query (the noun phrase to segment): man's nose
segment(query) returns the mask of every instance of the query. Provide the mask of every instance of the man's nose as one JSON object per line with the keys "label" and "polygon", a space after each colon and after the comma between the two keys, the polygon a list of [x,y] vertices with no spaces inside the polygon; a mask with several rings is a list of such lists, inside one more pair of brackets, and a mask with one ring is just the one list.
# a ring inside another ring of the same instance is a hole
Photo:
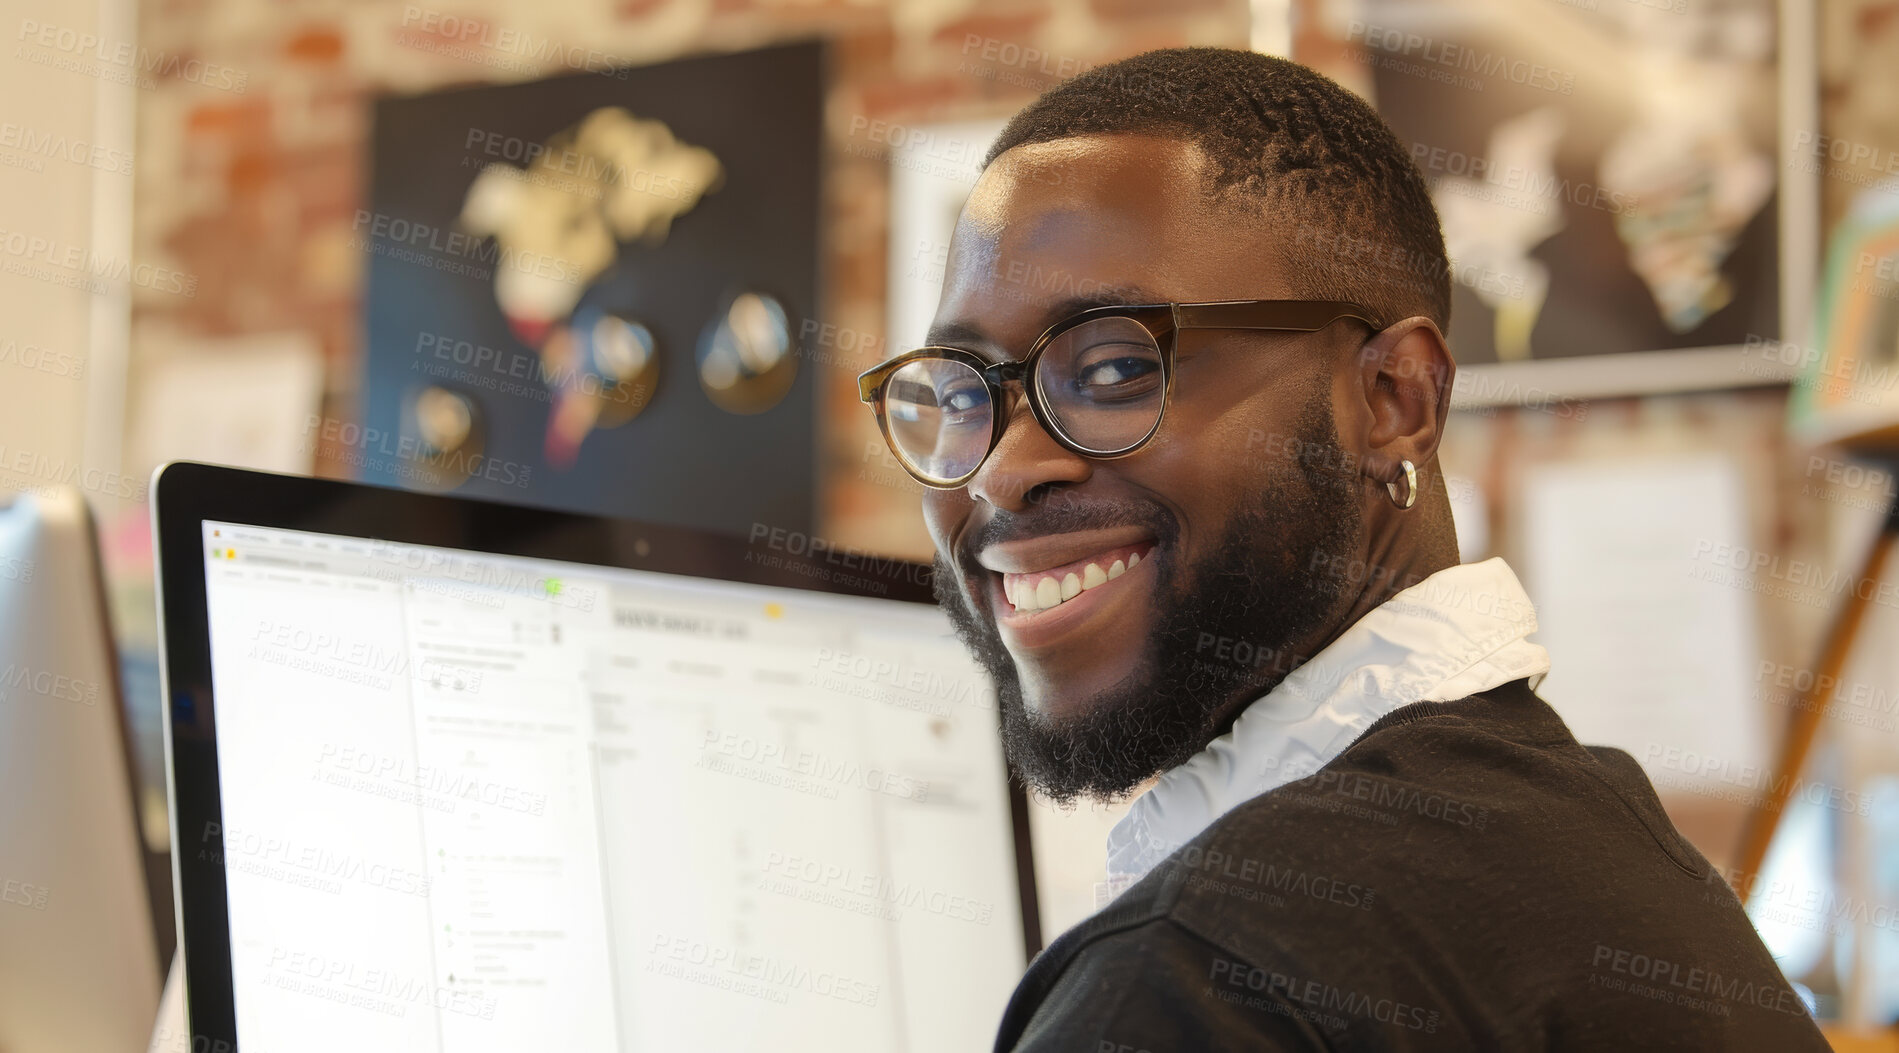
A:
{"label": "man's nose", "polygon": [[1039,424],[1017,384],[1006,387],[1007,423],[999,443],[967,485],[970,494],[1008,512],[1024,512],[1051,488],[1083,482],[1091,474],[1092,462],[1062,446]]}

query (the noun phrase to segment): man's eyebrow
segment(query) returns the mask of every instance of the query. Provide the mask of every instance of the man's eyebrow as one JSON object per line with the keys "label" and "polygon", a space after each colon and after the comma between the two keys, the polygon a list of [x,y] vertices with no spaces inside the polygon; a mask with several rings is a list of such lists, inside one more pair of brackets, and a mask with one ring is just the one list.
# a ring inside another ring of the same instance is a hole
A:
{"label": "man's eyebrow", "polygon": [[[1163,303],[1167,301],[1130,285],[1103,288],[1093,294],[1070,297],[1052,305],[1043,312],[1036,335],[1053,325],[1083,311],[1096,307]],[[926,337],[928,345],[959,347],[980,353],[998,349],[1006,352],[1006,357],[1015,357],[1027,354],[1027,346],[1016,348],[1000,348],[976,321],[951,321],[932,326]]]}

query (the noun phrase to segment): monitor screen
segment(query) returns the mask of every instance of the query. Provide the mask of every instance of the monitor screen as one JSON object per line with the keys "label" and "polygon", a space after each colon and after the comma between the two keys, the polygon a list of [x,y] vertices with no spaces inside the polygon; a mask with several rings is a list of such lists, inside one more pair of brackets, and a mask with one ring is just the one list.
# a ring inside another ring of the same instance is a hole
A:
{"label": "monitor screen", "polygon": [[1025,957],[1010,813],[992,689],[934,606],[209,521],[203,523],[221,820],[198,840],[221,848],[227,887],[233,998],[239,1046],[253,1050],[378,1050],[962,1050],[987,1047]]}

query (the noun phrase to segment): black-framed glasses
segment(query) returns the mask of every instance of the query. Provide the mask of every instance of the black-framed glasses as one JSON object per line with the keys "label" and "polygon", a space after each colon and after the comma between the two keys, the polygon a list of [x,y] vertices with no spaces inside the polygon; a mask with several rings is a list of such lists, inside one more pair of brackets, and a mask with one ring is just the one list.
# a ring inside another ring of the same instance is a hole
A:
{"label": "black-framed glasses", "polygon": [[859,375],[860,398],[872,407],[885,440],[907,471],[925,485],[945,489],[961,486],[974,476],[1001,438],[1007,423],[1003,384],[1021,381],[1034,419],[1062,446],[1080,455],[1107,460],[1135,453],[1159,431],[1171,387],[1176,335],[1187,328],[1317,332],[1342,319],[1354,319],[1378,331],[1383,328],[1367,309],[1347,302],[1304,300],[1246,300],[1236,301],[1103,306],[1085,310],[1046,329],[1022,359],[992,363],[965,349],[933,346],[908,351]]}

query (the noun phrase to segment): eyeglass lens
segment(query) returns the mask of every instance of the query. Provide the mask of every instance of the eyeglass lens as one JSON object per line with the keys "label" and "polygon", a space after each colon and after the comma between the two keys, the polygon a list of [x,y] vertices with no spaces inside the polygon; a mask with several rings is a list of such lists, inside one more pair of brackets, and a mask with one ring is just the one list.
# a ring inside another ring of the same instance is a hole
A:
{"label": "eyeglass lens", "polygon": [[[1166,385],[1161,351],[1149,330],[1134,319],[1111,316],[1083,322],[1055,336],[1040,356],[1032,382],[1046,413],[1070,441],[1090,453],[1117,454],[1137,446],[1154,428],[1161,417]],[[930,480],[951,481],[972,473],[989,451],[996,411],[982,375],[968,364],[946,359],[918,359],[897,369],[887,380],[884,393],[886,425],[893,450],[915,472]]]}

